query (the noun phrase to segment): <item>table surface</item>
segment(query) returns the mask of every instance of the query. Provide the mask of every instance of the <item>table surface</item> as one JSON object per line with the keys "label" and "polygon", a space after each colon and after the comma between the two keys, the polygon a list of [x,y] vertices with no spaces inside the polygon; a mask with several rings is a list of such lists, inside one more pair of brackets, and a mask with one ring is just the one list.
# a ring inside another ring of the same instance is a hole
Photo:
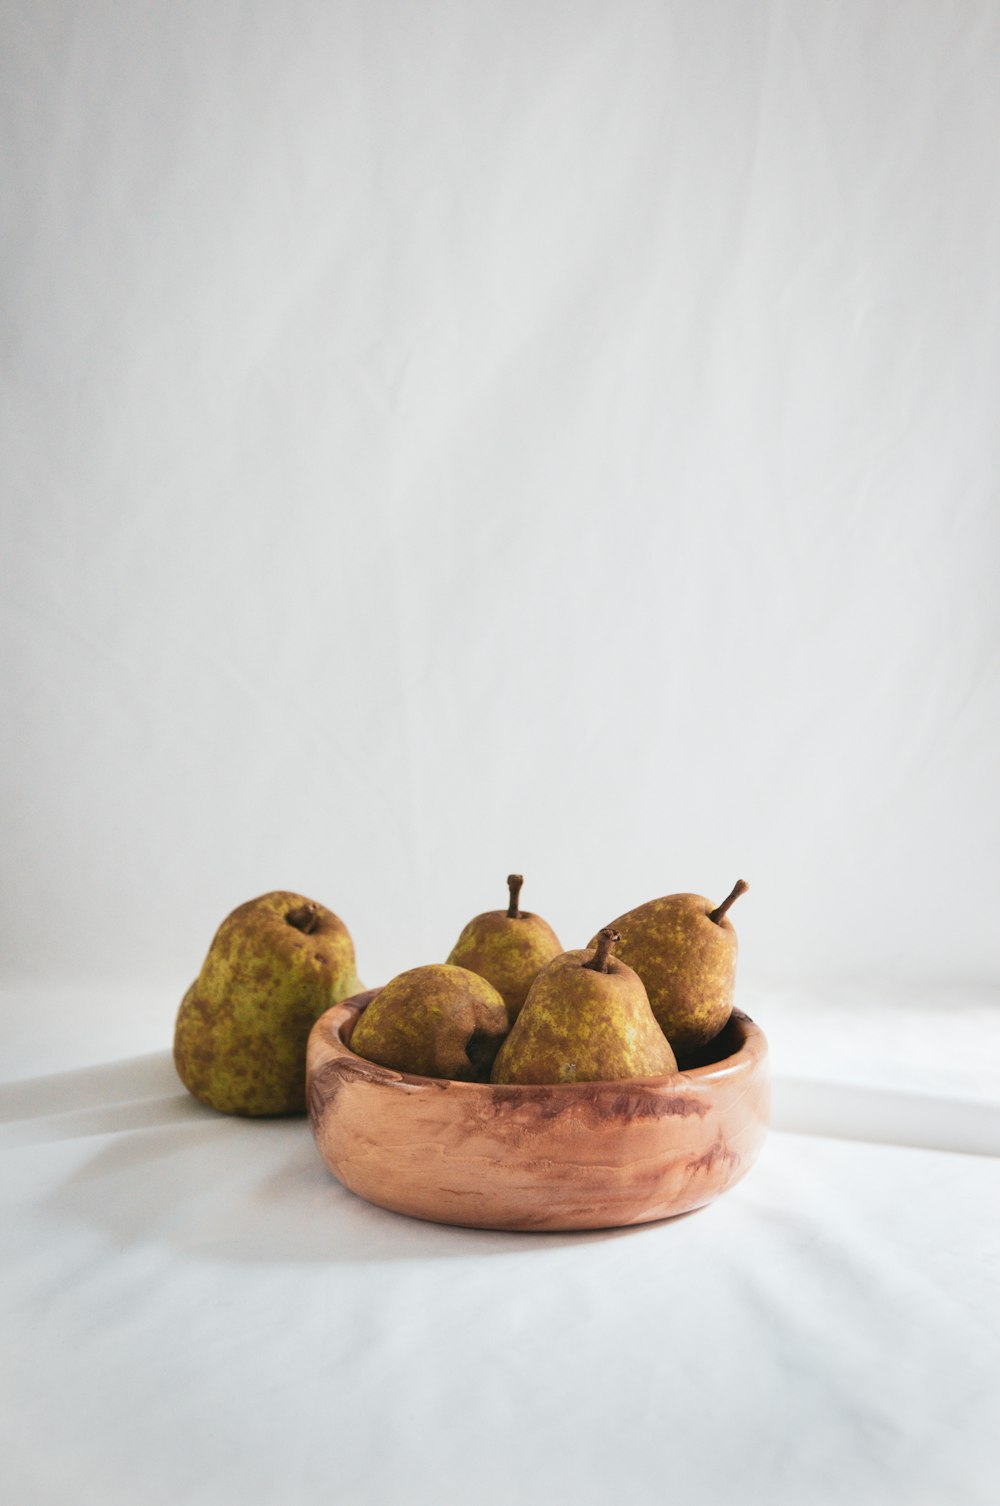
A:
{"label": "table surface", "polygon": [[[390,1215],[351,1196],[325,1172],[304,1121],[247,1122],[214,1115],[185,1096],[167,1051],[176,1001],[166,989],[7,989],[0,993],[6,1081],[0,1089],[3,1281],[0,1287],[4,1385],[0,1445],[11,1502],[281,1506],[319,1498],[355,1506],[669,1502],[755,1506],[997,1506],[1000,1478],[994,1435],[1000,1412],[1000,1143],[996,1098],[1000,1013],[988,993],[838,1000],[790,989],[742,1002],[772,1039],[776,1127],[748,1178],[711,1207],[661,1225],[584,1235],[512,1235],[443,1228]],[[954,1044],[942,1069],[943,1035]]]}

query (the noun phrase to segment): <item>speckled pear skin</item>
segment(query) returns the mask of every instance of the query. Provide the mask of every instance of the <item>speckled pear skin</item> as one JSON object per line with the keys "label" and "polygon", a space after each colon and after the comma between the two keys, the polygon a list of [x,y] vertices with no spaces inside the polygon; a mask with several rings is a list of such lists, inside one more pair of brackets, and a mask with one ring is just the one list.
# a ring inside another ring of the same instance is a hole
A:
{"label": "speckled pear skin", "polygon": [[602,1081],[665,1075],[676,1071],[675,1056],[652,1014],[646,992],[638,975],[616,957],[608,958],[606,973],[585,966],[595,955],[595,948],[567,951],[550,962],[535,979],[519,1017],[496,1058],[490,1081],[496,1084],[545,1084]]}
{"label": "speckled pear skin", "polygon": [[727,1024],[733,1005],[737,951],[737,934],[726,915],[718,922],[709,918],[715,906],[711,900],[697,894],[679,893],[651,900],[611,922],[621,938],[615,950],[619,958],[635,970],[645,985],[654,1015],[682,1065],[687,1057],[712,1040]]}
{"label": "speckled pear skin", "polygon": [[[248,1116],[269,1116],[305,1113],[305,1046],[314,1021],[330,1007],[359,991],[353,943],[344,923],[332,912],[290,891],[273,891],[237,907],[219,927],[199,975],[181,1002],[175,1028],[174,1061],[182,1083],[197,1099],[220,1112]],[[304,932],[285,918],[297,914],[311,929]]]}
{"label": "speckled pear skin", "polygon": [[351,1050],[370,1061],[402,1073],[464,1081],[487,1081],[495,1053],[510,1027],[503,997],[484,979],[470,970],[447,964],[430,964],[405,971],[381,989],[362,1015],[352,1035]]}
{"label": "speckled pear skin", "polygon": [[522,911],[517,918],[511,918],[503,911],[491,911],[477,916],[465,926],[447,960],[451,964],[473,971],[491,983],[504,999],[511,1023],[519,1016],[531,985],[543,967],[563,950],[561,943],[547,923],[539,915]]}
{"label": "speckled pear skin", "polygon": [[523,880],[521,875],[509,875],[510,903],[508,909],[486,912],[476,916],[464,927],[446,962],[474,971],[491,983],[505,1000],[511,1024],[516,1019],[522,1008],[531,984],[544,966],[563,951],[562,945],[550,926],[538,915],[518,909],[518,900]]}

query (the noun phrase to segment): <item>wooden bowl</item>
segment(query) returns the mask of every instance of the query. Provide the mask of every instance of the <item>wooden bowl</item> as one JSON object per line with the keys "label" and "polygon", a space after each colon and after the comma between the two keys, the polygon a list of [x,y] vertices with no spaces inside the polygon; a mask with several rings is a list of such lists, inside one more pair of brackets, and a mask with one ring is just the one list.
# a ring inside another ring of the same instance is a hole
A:
{"label": "wooden bowl", "polygon": [[769,1100],[766,1038],[760,1028],[738,1010],[713,1046],[720,1059],[674,1075],[609,1082],[523,1086],[468,1083],[402,1074],[367,1061],[350,1051],[351,1032],[376,989],[332,1007],[313,1025],[307,1051],[307,1099],[313,1131],[325,1163],[343,1185],[369,1201],[393,1211],[441,1223],[506,1230],[580,1230],[622,1226],[664,1219],[707,1204],[738,1181],[754,1163],[766,1134]]}

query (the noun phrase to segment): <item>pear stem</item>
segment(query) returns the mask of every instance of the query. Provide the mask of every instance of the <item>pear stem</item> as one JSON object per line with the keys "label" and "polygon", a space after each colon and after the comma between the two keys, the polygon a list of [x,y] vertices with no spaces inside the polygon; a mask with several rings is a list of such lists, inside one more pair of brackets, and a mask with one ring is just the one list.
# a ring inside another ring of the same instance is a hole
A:
{"label": "pear stem", "polygon": [[304,934],[311,934],[317,925],[319,917],[317,906],[309,901],[285,913],[286,922]]}
{"label": "pear stem", "polygon": [[587,968],[598,972],[605,973],[609,971],[609,960],[614,946],[620,939],[620,933],[609,927],[601,930],[598,936],[595,954],[590,960],[583,964]]}
{"label": "pear stem", "polygon": [[739,879],[730,893],[723,902],[710,913],[708,919],[718,924],[735,901],[750,887],[746,881]]}
{"label": "pear stem", "polygon": [[510,874],[507,879],[510,899],[506,917],[513,919],[521,918],[518,906],[520,891],[524,881],[521,874]]}

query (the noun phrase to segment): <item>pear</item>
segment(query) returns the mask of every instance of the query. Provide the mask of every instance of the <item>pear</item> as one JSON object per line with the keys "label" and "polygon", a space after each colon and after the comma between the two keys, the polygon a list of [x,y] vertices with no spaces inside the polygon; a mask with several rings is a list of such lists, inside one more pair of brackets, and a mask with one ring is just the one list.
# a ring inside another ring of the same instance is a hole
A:
{"label": "pear", "polygon": [[238,906],[219,927],[200,972],[181,1003],[175,1027],[174,1061],[183,1085],[200,1101],[222,1112],[255,1117],[305,1112],[305,1057],[307,1037],[314,1021],[335,1003],[360,991],[352,940],[346,926],[334,913],[294,892],[274,891]]}
{"label": "pear", "polygon": [[405,971],[380,990],[362,1014],[349,1041],[352,1051],[366,1059],[402,1073],[464,1081],[487,1081],[496,1052],[509,1028],[508,1012],[501,996],[492,985],[473,971],[447,964],[430,964]]}
{"label": "pear", "polygon": [[496,910],[477,915],[463,929],[447,960],[449,964],[464,967],[487,979],[501,994],[507,1006],[511,1024],[517,1018],[532,983],[544,966],[563,951],[562,945],[548,924],[540,916],[519,910],[518,905],[523,878],[520,874],[508,875],[509,904],[506,911]]}
{"label": "pear", "polygon": [[523,1008],[497,1056],[491,1079],[496,1084],[537,1084],[600,1081],[669,1074],[677,1069],[673,1052],[653,1016],[643,984],[637,974],[611,952],[619,938],[615,929],[607,928],[598,936],[596,948],[566,952],[549,963],[533,982]]}
{"label": "pear", "polygon": [[726,912],[750,885],[740,879],[725,900],[717,906],[702,896],[683,892],[648,901],[611,923],[622,936],[617,949],[619,957],[637,972],[646,987],[654,1016],[682,1062],[715,1037],[724,1028],[732,1011],[738,939]]}

